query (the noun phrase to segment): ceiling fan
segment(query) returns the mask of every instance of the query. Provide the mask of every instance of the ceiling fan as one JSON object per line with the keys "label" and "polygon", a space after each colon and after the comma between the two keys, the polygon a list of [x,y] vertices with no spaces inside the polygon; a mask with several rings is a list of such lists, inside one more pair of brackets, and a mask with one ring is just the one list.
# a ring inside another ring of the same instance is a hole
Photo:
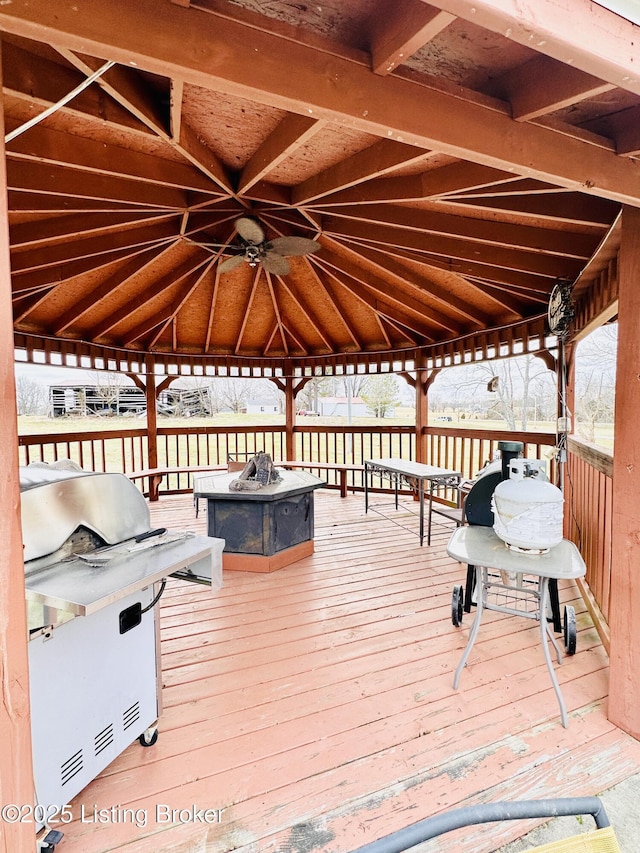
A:
{"label": "ceiling fan", "polygon": [[290,271],[290,267],[287,257],[304,256],[314,253],[320,249],[320,245],[317,241],[302,237],[291,236],[277,237],[271,240],[267,240],[264,230],[258,221],[249,217],[241,217],[235,221],[235,228],[240,239],[240,245],[227,247],[235,254],[220,263],[219,272],[229,272],[245,262],[254,267],[260,264],[267,272],[278,275],[287,275]]}

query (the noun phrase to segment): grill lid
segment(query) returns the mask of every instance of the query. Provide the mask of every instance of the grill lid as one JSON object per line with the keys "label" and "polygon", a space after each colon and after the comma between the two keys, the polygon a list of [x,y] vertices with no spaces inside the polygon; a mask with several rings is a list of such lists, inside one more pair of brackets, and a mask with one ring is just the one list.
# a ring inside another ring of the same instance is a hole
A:
{"label": "grill lid", "polygon": [[26,467],[20,469],[21,511],[25,562],[54,553],[80,528],[85,528],[94,533],[106,544],[112,545],[146,532],[150,529],[149,511],[143,496],[124,474],[77,472]]}

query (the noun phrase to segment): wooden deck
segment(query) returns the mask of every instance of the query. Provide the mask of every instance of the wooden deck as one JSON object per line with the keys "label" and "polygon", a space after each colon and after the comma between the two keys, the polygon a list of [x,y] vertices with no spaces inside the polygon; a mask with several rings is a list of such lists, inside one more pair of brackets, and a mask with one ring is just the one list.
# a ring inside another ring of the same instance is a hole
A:
{"label": "wooden deck", "polygon": [[[596,794],[640,770],[640,744],[606,721],[607,657],[573,584],[560,589],[561,601],[572,601],[578,613],[578,651],[557,670],[570,717],[569,729],[564,729],[540,648],[538,626],[530,620],[488,613],[458,691],[452,689],[453,671],[467,640],[471,617],[457,630],[450,620],[452,585],[463,580],[465,570],[447,557],[444,549],[453,526],[438,517],[432,547],[418,547],[416,518],[390,510],[391,520],[371,510],[365,516],[363,496],[345,498],[327,490],[316,492],[316,549],[313,555],[274,574],[225,573],[223,590],[213,595],[205,588],[174,581],[162,600],[163,712],[157,745],[147,749],[132,745],[72,803],[74,821],[65,828],[64,853],[195,851],[253,853],[346,853],[363,843],[445,809],[485,801]],[[484,834],[468,830],[432,844],[428,850],[488,853],[532,826],[503,824]],[[152,523],[204,532],[206,512],[196,519],[190,498],[163,499],[152,507]],[[96,809],[111,810],[104,820],[92,820]]]}

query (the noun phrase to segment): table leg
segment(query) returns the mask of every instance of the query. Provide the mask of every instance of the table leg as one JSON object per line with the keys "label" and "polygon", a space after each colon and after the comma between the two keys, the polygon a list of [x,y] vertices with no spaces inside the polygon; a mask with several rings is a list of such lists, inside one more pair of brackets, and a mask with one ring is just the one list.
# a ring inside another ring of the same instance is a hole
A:
{"label": "table leg", "polygon": [[453,688],[457,689],[459,684],[460,678],[476,639],[480,626],[484,607],[485,585],[487,582],[487,568],[476,568],[476,572],[480,572],[479,580],[480,588],[477,603],[476,614],[472,626],[468,642],[454,675]]}
{"label": "table leg", "polygon": [[469,614],[471,611],[473,595],[476,584],[476,578],[477,576],[476,567],[472,565],[468,565],[467,567],[464,602],[464,611]]}
{"label": "table leg", "polygon": [[549,579],[546,577],[542,577],[540,587],[540,618],[541,638],[545,660],[551,679],[560,709],[562,724],[566,729],[568,726],[568,720],[565,705],[555,673],[549,649],[548,639],[551,638],[558,656],[558,662],[561,663],[561,654],[559,648],[550,632],[547,622],[546,615],[546,608],[548,596],[548,587]]}
{"label": "table leg", "polygon": [[[423,546],[424,534],[424,481],[420,479],[418,480],[419,502],[419,526],[420,546]],[[429,538],[429,545],[430,543],[430,536]]]}
{"label": "table leg", "polygon": [[365,502],[365,515],[368,511],[368,481],[369,473],[367,465],[365,461],[364,480]]}

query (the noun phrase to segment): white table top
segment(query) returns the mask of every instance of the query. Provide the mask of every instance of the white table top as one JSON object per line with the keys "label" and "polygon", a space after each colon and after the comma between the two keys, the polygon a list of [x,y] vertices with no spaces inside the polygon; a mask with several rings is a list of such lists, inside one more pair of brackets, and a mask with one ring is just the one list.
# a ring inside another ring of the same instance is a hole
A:
{"label": "white table top", "polygon": [[425,479],[427,480],[442,477],[446,477],[461,476],[461,472],[439,467],[396,458],[383,458],[377,459],[365,460],[365,466],[375,467],[417,479]]}
{"label": "white table top", "polygon": [[565,539],[544,554],[527,554],[510,549],[496,534],[492,527],[476,526],[465,526],[457,529],[452,535],[447,547],[448,555],[462,563],[479,567],[528,574],[532,574],[555,579],[570,579],[584,576],[587,568],[575,544]]}

